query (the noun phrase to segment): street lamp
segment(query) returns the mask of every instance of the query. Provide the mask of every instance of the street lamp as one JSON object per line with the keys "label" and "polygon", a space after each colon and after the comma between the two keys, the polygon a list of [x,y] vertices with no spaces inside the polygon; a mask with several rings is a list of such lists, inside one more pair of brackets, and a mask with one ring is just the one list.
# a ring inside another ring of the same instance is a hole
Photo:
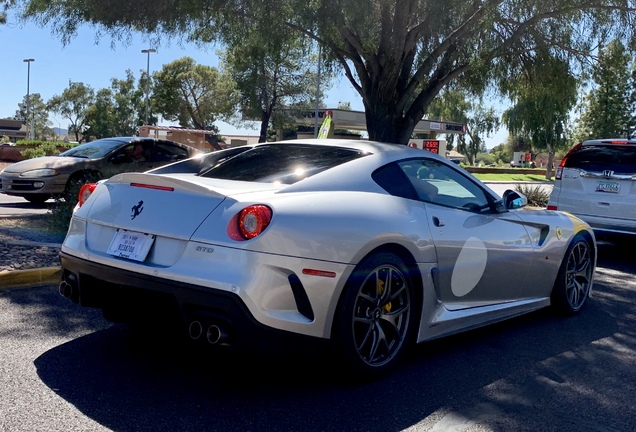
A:
{"label": "street lamp", "polygon": [[26,106],[27,110],[26,121],[27,135],[30,140],[34,140],[33,133],[33,125],[29,126],[30,116],[30,63],[35,61],[35,59],[30,58],[28,59],[24,59],[23,62],[26,62],[28,66],[27,83],[27,89]]}
{"label": "street lamp", "polygon": [[149,82],[150,84],[149,68],[150,54],[156,52],[156,49],[149,48],[151,49],[147,49],[141,50],[142,53],[147,54],[147,72],[146,95],[146,105],[145,120],[145,124],[148,125],[149,119]]}

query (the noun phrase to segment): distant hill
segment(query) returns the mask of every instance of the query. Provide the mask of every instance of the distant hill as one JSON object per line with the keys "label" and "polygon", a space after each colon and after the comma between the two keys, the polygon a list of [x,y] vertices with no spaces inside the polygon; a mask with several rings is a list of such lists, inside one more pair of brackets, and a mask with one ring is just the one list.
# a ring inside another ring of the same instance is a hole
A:
{"label": "distant hill", "polygon": [[68,135],[68,130],[66,129],[62,129],[57,127],[53,127],[52,129],[57,136],[64,136]]}

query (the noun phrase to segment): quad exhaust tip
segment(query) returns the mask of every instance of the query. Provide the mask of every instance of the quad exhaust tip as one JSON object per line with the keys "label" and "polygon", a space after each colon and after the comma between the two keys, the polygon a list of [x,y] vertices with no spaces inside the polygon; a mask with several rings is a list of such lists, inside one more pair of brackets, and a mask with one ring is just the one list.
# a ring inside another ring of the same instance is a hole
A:
{"label": "quad exhaust tip", "polygon": [[203,328],[202,324],[198,321],[192,321],[189,326],[188,332],[191,339],[196,340],[200,338],[203,332]]}
{"label": "quad exhaust tip", "polygon": [[67,282],[63,280],[60,284],[59,287],[59,294],[63,297],[67,299],[71,298],[73,294],[73,286]]}
{"label": "quad exhaust tip", "polygon": [[212,345],[221,344],[226,344],[229,340],[229,334],[225,328],[218,324],[210,324],[205,330],[203,325],[198,319],[190,322],[188,329],[188,333],[191,339],[198,340],[204,336],[205,331],[205,340]]}

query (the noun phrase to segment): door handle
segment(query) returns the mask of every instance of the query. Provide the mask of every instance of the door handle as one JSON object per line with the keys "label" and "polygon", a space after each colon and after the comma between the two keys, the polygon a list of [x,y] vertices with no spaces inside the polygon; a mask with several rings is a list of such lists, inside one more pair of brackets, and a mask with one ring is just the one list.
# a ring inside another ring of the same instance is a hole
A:
{"label": "door handle", "polygon": [[445,226],[445,223],[438,218],[439,217],[434,216],[432,217],[433,223],[436,227],[441,227]]}

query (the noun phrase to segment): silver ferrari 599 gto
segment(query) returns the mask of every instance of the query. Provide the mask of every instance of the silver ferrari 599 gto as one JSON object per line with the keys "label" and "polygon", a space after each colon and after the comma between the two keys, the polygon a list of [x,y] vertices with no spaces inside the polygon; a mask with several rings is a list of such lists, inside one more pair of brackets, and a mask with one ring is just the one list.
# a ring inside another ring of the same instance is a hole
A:
{"label": "silver ferrari 599 gto", "polygon": [[528,200],[519,192],[505,191],[503,199],[456,164],[427,151],[392,144],[347,140],[292,140],[227,149],[143,173],[121,173],[100,184],[84,186],[60,254],[63,274],[59,293],[81,305],[101,308],[107,320],[131,323],[151,319],[173,322],[192,338],[219,345],[254,347],[279,337],[328,342],[338,356],[355,371],[365,374],[382,373],[394,366],[410,345],[466,330],[549,306],[566,315],[578,313],[592,290],[597,248],[591,227],[567,213],[525,208]]}

